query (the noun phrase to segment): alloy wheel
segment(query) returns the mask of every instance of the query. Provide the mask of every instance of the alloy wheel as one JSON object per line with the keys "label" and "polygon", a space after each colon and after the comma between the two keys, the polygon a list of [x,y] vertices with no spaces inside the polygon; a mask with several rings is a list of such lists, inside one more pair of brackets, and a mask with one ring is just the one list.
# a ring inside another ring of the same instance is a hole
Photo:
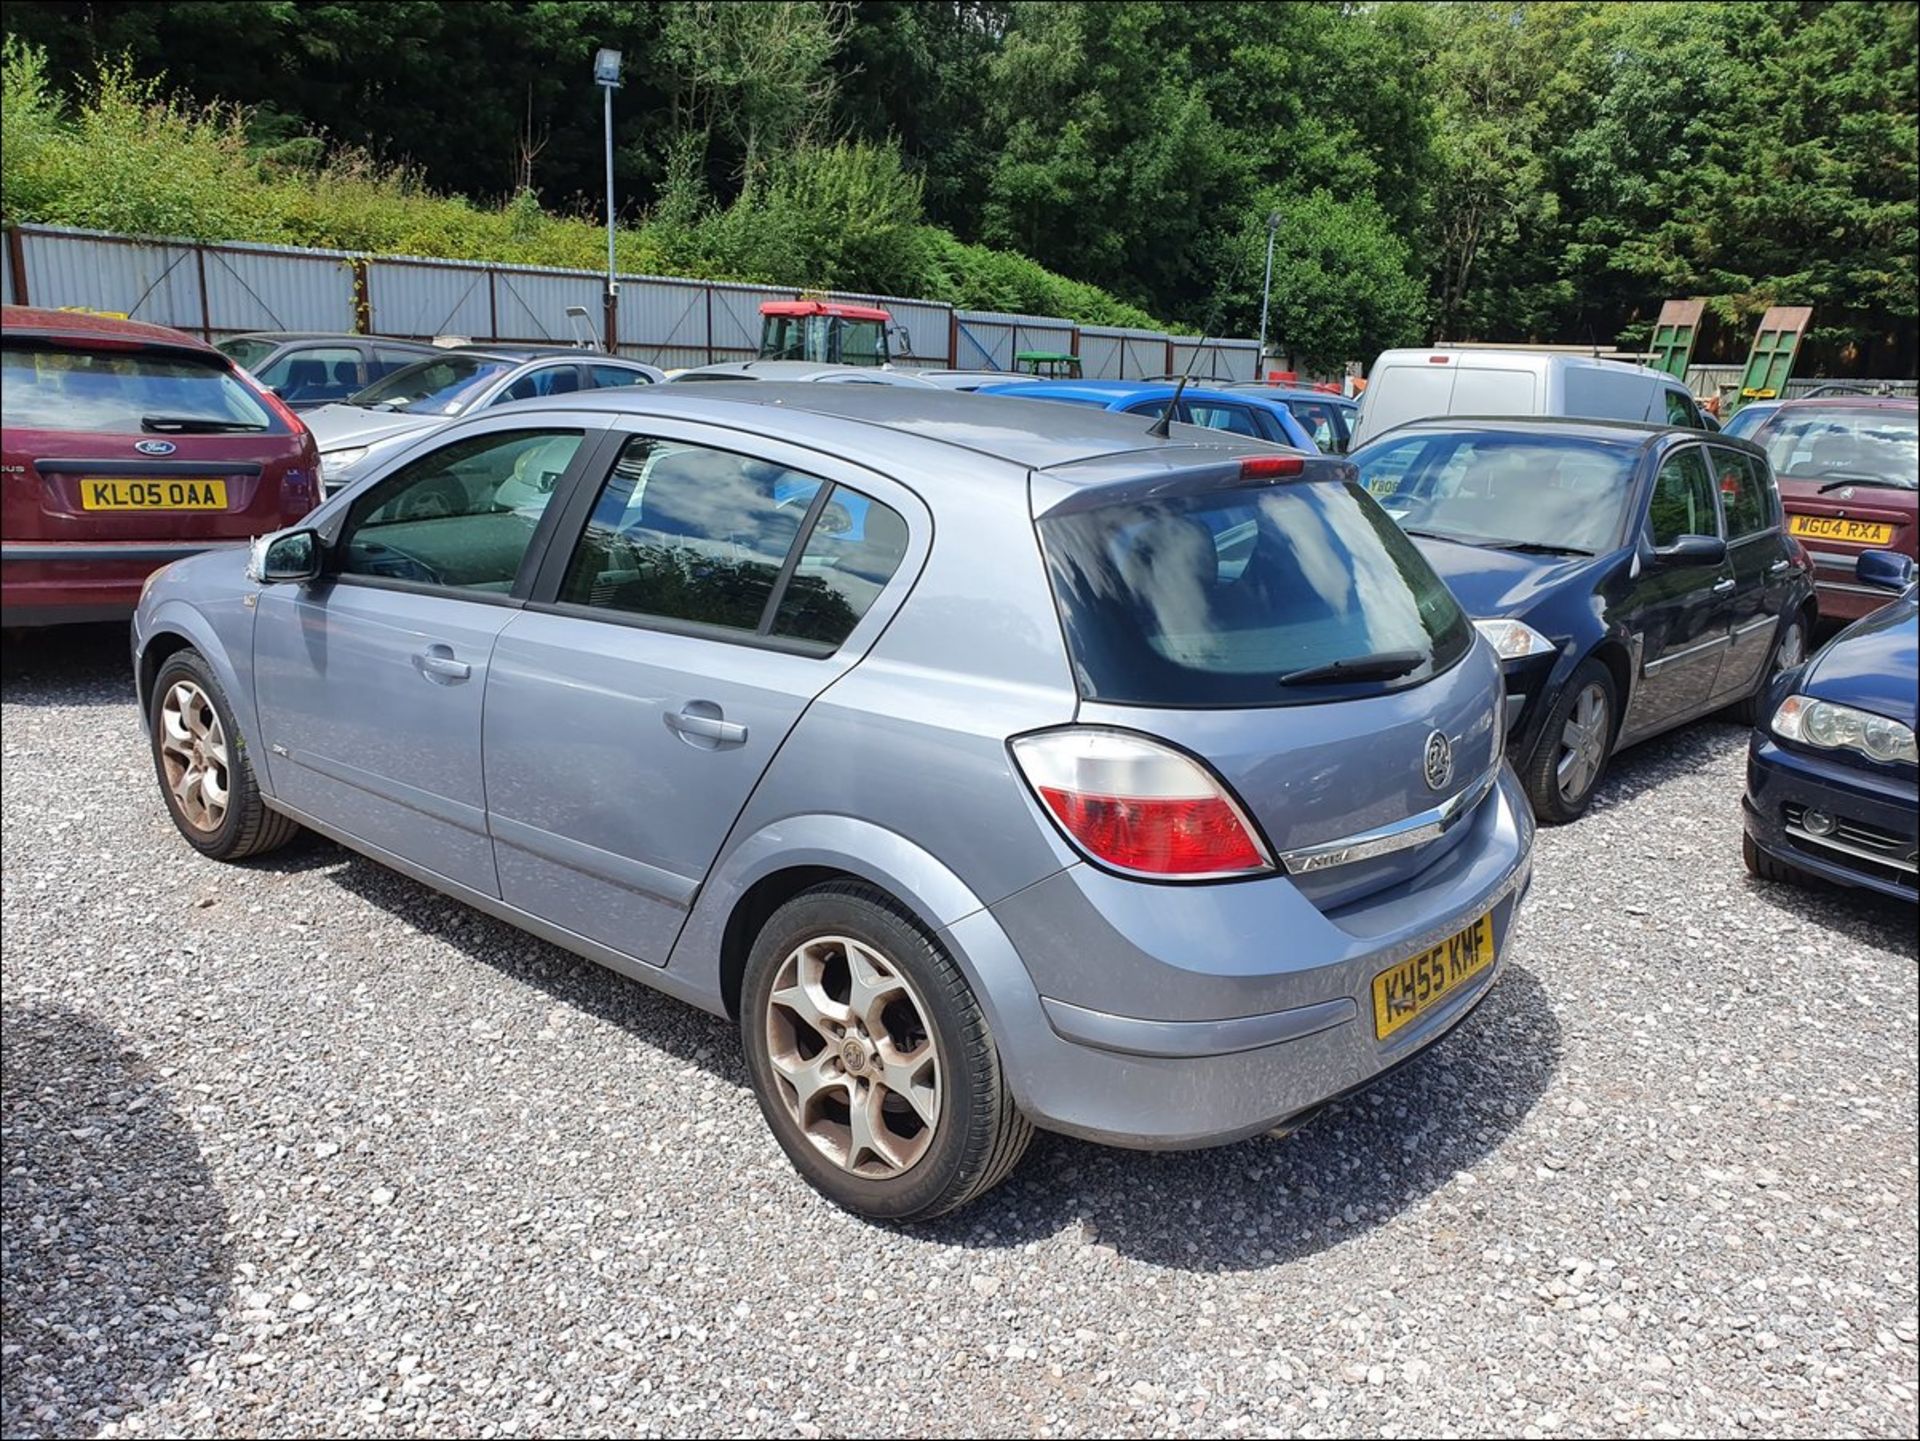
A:
{"label": "alloy wheel", "polygon": [[768,1053],[790,1116],[813,1145],[842,1169],[868,1179],[887,1180],[910,1170],[930,1149],[939,1118],[942,1076],[938,1050],[922,1002],[900,971],[879,950],[844,936],[820,936],[802,943],[782,961],[767,1000],[765,1020]]}
{"label": "alloy wheel", "polygon": [[1563,726],[1556,775],[1560,795],[1568,804],[1577,804],[1593,784],[1604,762],[1610,734],[1610,718],[1607,697],[1599,684],[1593,683],[1583,688]]}
{"label": "alloy wheel", "polygon": [[169,687],[162,704],[158,723],[160,755],[169,789],[183,818],[198,831],[217,832],[226,816],[230,792],[229,751],[220,717],[206,691],[189,680],[178,680]]}

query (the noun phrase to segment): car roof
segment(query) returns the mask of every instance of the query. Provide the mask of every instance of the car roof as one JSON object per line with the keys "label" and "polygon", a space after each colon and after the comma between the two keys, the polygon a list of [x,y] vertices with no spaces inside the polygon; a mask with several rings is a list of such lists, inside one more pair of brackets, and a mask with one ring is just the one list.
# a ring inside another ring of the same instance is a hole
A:
{"label": "car roof", "polygon": [[1352,407],[1358,406],[1358,399],[1331,392],[1318,390],[1311,387],[1279,385],[1256,381],[1237,381],[1225,387],[1236,393],[1263,395],[1270,398],[1312,400]]}
{"label": "car roof", "polygon": [[1144,418],[1089,408],[1039,407],[1011,395],[1000,397],[922,387],[712,381],[700,384],[593,391],[522,403],[524,409],[597,411],[605,413],[676,416],[770,435],[768,411],[777,409],[787,418],[780,438],[863,453],[867,463],[884,472],[907,455],[907,443],[922,448],[923,461],[951,460],[951,450],[960,449],[1037,471],[1129,454],[1167,464],[1173,452],[1193,453],[1196,462],[1246,454],[1273,454],[1275,447],[1218,431],[1182,426],[1168,440],[1151,435]]}
{"label": "car roof", "polygon": [[561,357],[575,357],[599,362],[620,361],[632,364],[641,364],[628,358],[577,346],[509,343],[472,343],[458,346],[432,347],[457,353],[520,361]]}
{"label": "car roof", "polygon": [[1896,409],[1903,410],[1920,408],[1920,398],[1909,396],[1885,396],[1837,394],[1833,395],[1793,398],[1778,401],[1776,406],[1780,411],[1824,408],[1847,409]]}
{"label": "car roof", "polygon": [[1370,448],[1378,441],[1412,432],[1469,430],[1489,433],[1502,432],[1517,435],[1547,435],[1643,449],[1667,437],[1703,440],[1765,454],[1748,439],[1657,422],[1568,417],[1526,416],[1434,416],[1406,422],[1369,439],[1362,448]]}
{"label": "car roof", "polygon": [[356,342],[413,348],[424,351],[448,349],[456,347],[434,346],[431,342],[407,338],[347,332],[297,331],[262,331],[237,333],[221,337],[220,343],[237,340],[251,340],[280,345],[318,341]]}
{"label": "car roof", "polygon": [[1424,348],[1401,348],[1383,352],[1369,369],[1370,376],[1390,362],[1396,365],[1432,364],[1438,356],[1467,369],[1529,369],[1542,374],[1557,369],[1608,369],[1643,375],[1678,384],[1677,378],[1646,365],[1594,355],[1509,349],[1498,347],[1437,346]]}
{"label": "car roof", "polygon": [[11,338],[34,338],[79,345],[112,344],[163,347],[217,359],[224,364],[229,363],[223,354],[195,337],[175,329],[127,319],[82,312],[19,306],[0,307],[0,329]]}

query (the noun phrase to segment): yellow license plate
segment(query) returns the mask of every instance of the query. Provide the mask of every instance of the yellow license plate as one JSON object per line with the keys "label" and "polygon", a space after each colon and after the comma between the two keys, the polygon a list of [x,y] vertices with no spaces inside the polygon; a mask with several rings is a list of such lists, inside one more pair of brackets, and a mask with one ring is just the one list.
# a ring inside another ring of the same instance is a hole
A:
{"label": "yellow license plate", "polygon": [[1882,545],[1892,540],[1894,528],[1891,524],[1827,517],[1792,515],[1789,520],[1790,534],[1825,540],[1836,540],[1872,546]]}
{"label": "yellow license plate", "polygon": [[175,510],[226,510],[228,501],[225,480],[200,478],[134,479],[85,478],[80,483],[82,508],[91,511]]}
{"label": "yellow license plate", "polygon": [[1495,958],[1493,928],[1490,913],[1443,943],[1383,971],[1373,979],[1372,990],[1376,1037],[1383,1040],[1430,1011],[1464,988],[1472,978],[1492,964]]}

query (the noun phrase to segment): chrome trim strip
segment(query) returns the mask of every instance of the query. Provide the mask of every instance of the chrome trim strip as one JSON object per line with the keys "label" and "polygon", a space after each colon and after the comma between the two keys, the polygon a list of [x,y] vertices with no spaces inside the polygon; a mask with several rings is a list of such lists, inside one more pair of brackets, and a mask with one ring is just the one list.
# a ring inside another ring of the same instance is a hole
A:
{"label": "chrome trim strip", "polygon": [[1736,627],[1732,634],[1736,637],[1742,636],[1760,628],[1777,625],[1780,617],[1768,614],[1743,626]]}
{"label": "chrome trim strip", "polygon": [[1887,588],[1845,583],[1816,579],[1816,588],[1821,589],[1856,594],[1877,595],[1890,600],[1896,598],[1897,592]]}
{"label": "chrome trim strip", "polygon": [[1497,765],[1468,787],[1442,803],[1403,820],[1345,837],[1283,852],[1277,858],[1282,870],[1290,874],[1310,873],[1383,856],[1435,840],[1476,807],[1494,786],[1499,773]]}
{"label": "chrome trim strip", "polygon": [[1795,839],[1913,874],[1920,875],[1920,864],[1846,843],[1829,836],[1817,836],[1798,826],[1787,824],[1783,830]]}
{"label": "chrome trim strip", "polygon": [[1645,664],[1644,672],[1650,676],[1662,667],[1691,657],[1713,648],[1731,644],[1731,636],[1723,634],[1682,651],[1666,655]]}

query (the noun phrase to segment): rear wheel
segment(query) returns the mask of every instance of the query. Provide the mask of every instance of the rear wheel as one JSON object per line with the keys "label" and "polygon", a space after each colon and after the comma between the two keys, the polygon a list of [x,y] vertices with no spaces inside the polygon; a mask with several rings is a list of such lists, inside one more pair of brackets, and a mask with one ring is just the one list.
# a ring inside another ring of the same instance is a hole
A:
{"label": "rear wheel", "polygon": [[170,814],[183,837],[200,852],[218,860],[237,860],[278,848],[299,832],[298,824],[265,806],[231,710],[206,660],[195,650],[185,648],[167,659],[155,678],[150,707],[150,736],[156,772]]}
{"label": "rear wheel", "polygon": [[1617,726],[1617,691],[1610,671],[1599,660],[1589,659],[1578,666],[1547,717],[1534,750],[1520,772],[1536,817],[1543,824],[1564,824],[1579,818],[1588,809],[1594,791],[1605,772]]}
{"label": "rear wheel", "polygon": [[1728,708],[1731,716],[1742,725],[1760,724],[1765,697],[1772,683],[1778,676],[1802,663],[1806,656],[1809,626],[1805,615],[1795,615],[1785,622],[1776,641],[1770,662],[1750,696]]}
{"label": "rear wheel", "polygon": [[836,882],[807,891],[779,909],[763,927],[748,961],[742,990],[741,1029],[750,1077],[764,1117],[794,1165],[815,1189],[846,1209],[877,1219],[915,1222],[962,1206],[1006,1177],[1031,1139],[1031,1126],[1014,1106],[988,1026],[965,978],[948,954],[887,895],[862,883]]}

